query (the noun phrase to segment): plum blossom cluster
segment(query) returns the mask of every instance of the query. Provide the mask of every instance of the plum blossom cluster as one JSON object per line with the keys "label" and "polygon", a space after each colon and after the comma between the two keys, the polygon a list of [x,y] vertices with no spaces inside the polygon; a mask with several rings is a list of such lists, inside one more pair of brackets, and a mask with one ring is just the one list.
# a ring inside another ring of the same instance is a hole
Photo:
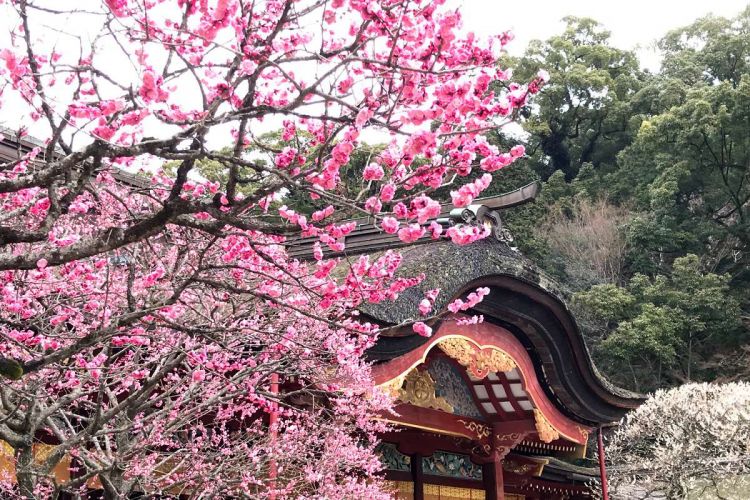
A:
{"label": "plum blossom cluster", "polygon": [[[155,492],[179,487],[223,495],[227,490],[262,495],[269,489],[270,456],[278,469],[305,457],[317,461],[321,443],[335,438],[338,447],[328,449],[327,467],[315,467],[319,492],[333,492],[344,474],[337,453],[356,458],[357,470],[373,474],[380,468],[361,432],[373,442],[381,425],[367,416],[387,408],[391,401],[374,389],[361,354],[375,342],[377,327],[352,317],[351,310],[363,301],[388,300],[419,281],[393,278],[401,258],[393,252],[371,262],[364,256],[340,283],[329,276],[335,260],[306,264],[288,260],[278,237],[237,230],[220,238],[208,239],[194,228],[174,226],[164,229],[159,236],[92,258],[74,260],[55,267],[40,258],[32,270],[4,270],[0,275],[2,331],[1,357],[21,363],[23,376],[5,387],[7,397],[21,405],[33,403],[46,411],[33,417],[20,408],[2,407],[9,428],[3,438],[23,451],[23,438],[49,432],[60,444],[55,451],[83,460],[78,474],[96,476],[107,490],[126,491],[136,486]],[[134,196],[130,188],[103,174],[92,185],[100,189],[92,214],[60,217],[79,234],[112,220],[126,194],[142,210],[149,202]],[[19,467],[15,483],[27,485],[40,498],[51,494],[56,487],[50,470],[32,483]],[[303,473],[273,484],[280,497],[311,485]],[[293,402],[271,389],[273,375],[299,394]],[[265,427],[271,414],[278,415],[277,439],[271,439]],[[379,495],[373,486],[349,480],[349,489]],[[82,427],[61,425],[63,415],[88,423]],[[314,398],[327,403],[311,413],[305,406]],[[86,487],[86,480],[63,485],[71,492]],[[107,434],[122,433],[116,446],[107,443]],[[47,465],[52,468],[62,457],[55,454]],[[4,484],[9,495],[16,491],[11,483]],[[164,460],[180,466],[164,468]]]}
{"label": "plum blossom cluster", "polygon": [[612,487],[617,494],[630,498],[651,498],[655,497],[680,498],[695,494],[717,496],[743,491],[748,487],[750,428],[750,385],[745,381],[723,384],[690,383],[670,390],[659,390],[637,409],[628,415],[614,433],[606,449]]}
{"label": "plum blossom cluster", "polygon": [[468,294],[465,300],[459,298],[450,303],[447,307],[449,311],[455,314],[462,311],[466,311],[474,307],[482,301],[485,296],[489,295],[490,291],[489,287],[481,287]]}
{"label": "plum blossom cluster", "polygon": [[[205,496],[340,498],[386,498],[388,494],[372,476],[381,466],[372,451],[383,424],[371,417],[388,408],[390,400],[374,388],[363,354],[378,339],[378,327],[358,319],[357,308],[364,302],[388,301],[421,282],[422,276],[396,278],[401,256],[394,252],[350,262],[325,257],[324,250],[345,251],[345,238],[357,225],[341,221],[356,214],[374,217],[381,229],[409,243],[426,237],[467,244],[487,236],[487,228],[428,224],[442,210],[429,191],[451,184],[458,204],[468,204],[488,186],[492,173],[525,154],[519,145],[505,152],[488,143],[484,133],[508,122],[547,79],[543,73],[530,82],[515,84],[497,62],[511,36],[506,32],[484,40],[461,31],[461,15],[438,0],[259,0],[251,3],[234,0],[105,0],[96,12],[80,8],[52,17],[42,0],[0,2],[0,14],[19,25],[0,52],[0,88],[22,113],[13,116],[41,141],[24,141],[25,128],[17,131],[17,155],[0,161],[0,370],[8,380],[0,395],[0,436],[13,450],[15,473],[2,484],[4,495],[43,499],[63,492],[75,495],[94,484],[116,499],[137,490],[150,494],[205,492]],[[373,130],[393,138],[360,169],[368,189],[350,197],[341,185],[366,132]],[[314,259],[304,263],[290,257],[285,245],[288,235],[314,238]],[[87,32],[78,39],[58,46],[61,19]],[[280,117],[281,130],[271,138],[257,133],[271,117]],[[303,194],[310,211],[283,204],[291,192]],[[33,461],[34,443],[56,443],[45,459]],[[487,293],[478,290],[450,311],[468,310]],[[71,464],[69,481],[55,481],[53,470],[61,463]],[[208,180],[196,173],[199,165],[209,165],[217,173]],[[436,290],[420,308],[425,316],[434,306]],[[425,323],[414,325],[418,334],[431,334]],[[483,174],[474,182],[463,182],[476,169]]]}
{"label": "plum blossom cluster", "polygon": [[[463,326],[482,323],[484,319],[483,315],[471,315],[473,316],[460,315],[459,313],[472,309],[484,299],[490,293],[490,289],[486,287],[480,287],[466,296],[465,300],[460,298],[456,299],[449,304],[446,309],[454,315],[453,319],[457,325]],[[432,312],[440,289],[431,289],[426,292],[424,297],[420,302],[418,308],[421,315],[426,316]],[[422,321],[417,321],[412,324],[413,331],[421,336],[428,337],[432,335],[432,328]]]}

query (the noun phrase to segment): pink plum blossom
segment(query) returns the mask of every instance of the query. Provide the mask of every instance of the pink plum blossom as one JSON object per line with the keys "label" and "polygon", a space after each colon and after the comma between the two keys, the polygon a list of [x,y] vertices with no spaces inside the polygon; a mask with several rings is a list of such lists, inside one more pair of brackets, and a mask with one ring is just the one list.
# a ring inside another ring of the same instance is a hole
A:
{"label": "pink plum blossom", "polygon": [[430,337],[432,334],[432,328],[422,322],[415,322],[413,325],[413,331],[418,334],[424,337]]}

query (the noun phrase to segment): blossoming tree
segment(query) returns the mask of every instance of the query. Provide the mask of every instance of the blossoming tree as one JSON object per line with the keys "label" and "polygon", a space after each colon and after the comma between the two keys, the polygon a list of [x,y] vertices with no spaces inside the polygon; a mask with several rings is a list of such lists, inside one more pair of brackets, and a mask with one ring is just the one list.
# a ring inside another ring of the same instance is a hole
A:
{"label": "blossoming tree", "polygon": [[611,465],[610,476],[617,498],[667,498],[746,498],[750,481],[750,385],[746,381],[721,385],[705,384],[687,384],[674,389],[658,391],[641,406],[629,415],[615,433],[606,453]]}
{"label": "blossoming tree", "polygon": [[[115,0],[78,2],[67,12],[55,1],[13,0],[0,4],[0,16],[16,26],[0,53],[0,117],[17,130],[18,148],[0,167],[0,409],[0,437],[6,445],[3,493],[38,499],[100,487],[108,498],[120,498],[134,491],[202,496],[374,498],[387,494],[369,477],[380,468],[372,450],[382,425],[370,417],[389,408],[389,398],[373,387],[363,353],[378,337],[377,327],[357,319],[356,307],[364,301],[386,301],[420,279],[394,278],[400,259],[393,251],[377,259],[360,258],[341,275],[339,259],[324,257],[324,247],[339,252],[354,225],[341,220],[363,214],[403,240],[448,237],[463,245],[486,235],[476,227],[453,227],[446,235],[426,222],[441,211],[428,192],[455,183],[454,204],[464,207],[489,185],[491,174],[523,154],[522,146],[505,153],[488,144],[482,133],[506,123],[544,81],[544,74],[524,85],[512,84],[496,62],[508,33],[483,41],[460,32],[460,15],[434,0]],[[389,145],[362,171],[372,196],[339,194],[340,173],[363,135],[386,137]],[[316,238],[314,262],[300,262],[287,256],[283,241],[293,234]],[[288,191],[305,192],[320,209],[306,216],[281,205]],[[224,168],[220,183],[196,175],[196,165],[207,160]],[[264,142],[262,130],[281,129],[281,142]],[[464,186],[459,180],[478,167],[487,174]],[[427,316],[437,290],[420,307]],[[172,176],[160,170],[166,162],[176,166]],[[416,323],[416,332],[430,335],[427,324]],[[28,130],[41,142],[23,141]],[[467,304],[481,300],[482,289]]]}

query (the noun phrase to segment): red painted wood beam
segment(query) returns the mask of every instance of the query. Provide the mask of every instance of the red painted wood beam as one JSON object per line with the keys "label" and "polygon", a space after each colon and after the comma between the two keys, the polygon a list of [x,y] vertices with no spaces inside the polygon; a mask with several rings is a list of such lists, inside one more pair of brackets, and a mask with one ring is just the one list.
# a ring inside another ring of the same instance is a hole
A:
{"label": "red painted wood beam", "polygon": [[491,445],[489,440],[493,428],[481,421],[468,417],[452,414],[438,410],[418,407],[408,404],[399,404],[394,409],[398,416],[394,416],[390,414],[383,414],[380,418],[405,426],[420,430],[470,439],[481,445]]}

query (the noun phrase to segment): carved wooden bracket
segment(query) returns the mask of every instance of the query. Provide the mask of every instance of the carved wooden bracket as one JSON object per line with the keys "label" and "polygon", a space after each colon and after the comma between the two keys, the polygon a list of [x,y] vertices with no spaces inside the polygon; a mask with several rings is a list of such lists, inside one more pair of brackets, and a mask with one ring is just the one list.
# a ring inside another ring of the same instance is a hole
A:
{"label": "carved wooden bracket", "polygon": [[495,434],[493,437],[493,455],[495,460],[503,460],[505,456],[522,441],[528,433],[526,432],[512,432],[514,433]]}
{"label": "carved wooden bracket", "polygon": [[535,426],[540,440],[546,443],[549,443],[560,438],[560,434],[552,425],[549,421],[539,409],[534,409]]}

